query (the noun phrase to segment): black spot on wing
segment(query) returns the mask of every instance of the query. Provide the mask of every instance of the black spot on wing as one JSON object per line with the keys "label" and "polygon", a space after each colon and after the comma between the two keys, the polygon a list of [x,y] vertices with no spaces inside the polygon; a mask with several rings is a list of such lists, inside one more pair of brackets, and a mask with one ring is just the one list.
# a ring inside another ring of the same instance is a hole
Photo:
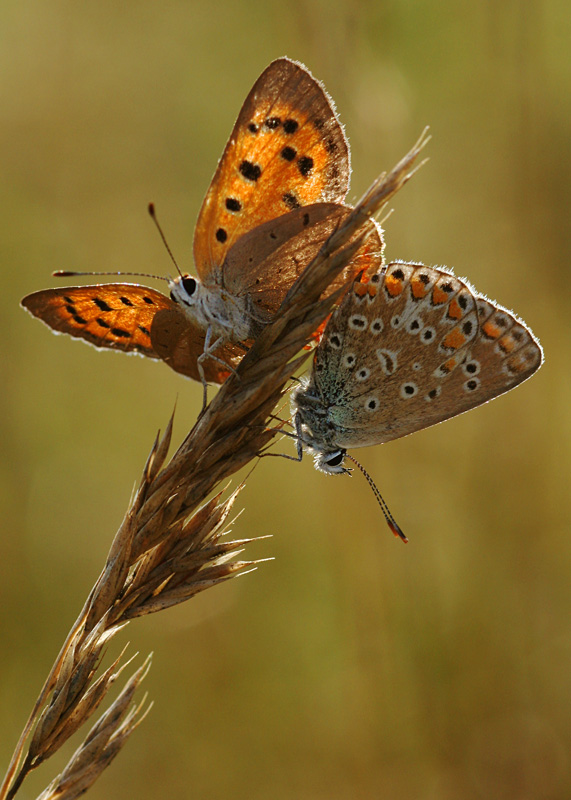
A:
{"label": "black spot on wing", "polygon": [[312,158],[308,156],[303,156],[298,159],[298,168],[300,173],[303,177],[307,177],[313,168],[314,162]]}
{"label": "black spot on wing", "polygon": [[297,198],[294,193],[286,193],[281,197],[286,206],[291,210],[297,209],[297,208],[301,207],[301,204]]}
{"label": "black spot on wing", "polygon": [[239,171],[242,176],[247,180],[252,182],[256,182],[260,178],[262,171],[260,166],[251,162],[247,160],[243,160],[239,167]]}
{"label": "black spot on wing", "polygon": [[107,311],[105,312],[112,311],[112,307],[108,305],[106,301],[101,298],[97,297],[96,296],[93,300],[94,304],[102,311]]}

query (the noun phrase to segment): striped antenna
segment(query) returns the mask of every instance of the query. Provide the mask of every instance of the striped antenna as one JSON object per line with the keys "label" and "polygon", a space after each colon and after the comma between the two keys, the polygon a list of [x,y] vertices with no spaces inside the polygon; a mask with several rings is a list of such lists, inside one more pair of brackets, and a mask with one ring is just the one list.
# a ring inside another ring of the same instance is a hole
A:
{"label": "striped antenna", "polygon": [[353,457],[347,453],[344,455],[357,466],[364,476],[369,484],[381,508],[387,523],[390,529],[396,537],[400,538],[405,544],[409,541],[399,526],[394,519],[378,488],[371,477],[362,465]]}

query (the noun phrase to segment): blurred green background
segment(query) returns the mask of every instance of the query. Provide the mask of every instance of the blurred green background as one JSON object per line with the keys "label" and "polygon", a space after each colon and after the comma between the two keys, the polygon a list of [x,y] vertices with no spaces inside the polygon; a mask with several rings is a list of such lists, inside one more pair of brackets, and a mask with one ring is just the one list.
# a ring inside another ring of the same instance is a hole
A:
{"label": "blurred green background", "polygon": [[[53,269],[171,271],[170,262],[145,210],[152,199],[181,267],[190,271],[193,228],[201,201],[238,111],[254,80],[271,60],[284,54],[304,62],[334,97],[353,150],[352,202],[381,170],[392,166],[430,123],[429,162],[392,203],[395,212],[387,222],[387,256],[449,266],[526,319],[545,347],[546,364],[530,382],[483,408],[399,442],[358,452],[411,541],[406,548],[391,536],[364,479],[327,478],[305,463],[266,458],[257,466],[238,502],[246,508],[233,530],[237,536],[274,535],[248,549],[250,557],[276,557],[252,574],[209,591],[183,607],[134,623],[118,639],[131,642],[131,652],[156,652],[146,687],[156,706],[89,796],[93,798],[357,798],[567,798],[571,796],[571,544],[568,501],[570,404],[568,342],[571,152],[571,19],[567,0],[494,3],[310,0],[251,2],[91,2],[3,2],[0,8],[0,86],[2,319],[0,613],[0,759],[2,772],[41,684],[102,563],[158,428],[164,428],[177,397],[176,442],[192,424],[200,407],[201,389],[158,363],[95,350],[65,337],[55,337],[18,307],[22,295],[54,284]],[[35,796],[64,764],[58,755],[28,781],[20,796]]]}

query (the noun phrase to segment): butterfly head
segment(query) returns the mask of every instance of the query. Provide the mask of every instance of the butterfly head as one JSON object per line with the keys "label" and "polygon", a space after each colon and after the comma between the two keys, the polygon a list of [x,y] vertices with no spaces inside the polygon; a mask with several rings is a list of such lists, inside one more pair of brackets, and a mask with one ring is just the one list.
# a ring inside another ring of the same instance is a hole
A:
{"label": "butterfly head", "polygon": [[334,450],[323,450],[313,447],[314,459],[314,465],[316,469],[326,474],[350,474],[351,470],[344,466],[345,458],[347,453],[345,449],[341,448]]}
{"label": "butterfly head", "polygon": [[196,278],[188,274],[182,274],[178,277],[173,279],[169,279],[170,296],[173,301],[184,307],[191,307],[197,303],[200,292],[201,285]]}
{"label": "butterfly head", "polygon": [[307,378],[302,378],[299,386],[292,394],[292,409],[298,445],[298,453],[300,457],[303,449],[313,455],[315,468],[327,474],[350,474],[351,470],[344,466],[346,454],[346,449],[336,444],[337,426],[329,417],[329,411],[320,394]]}
{"label": "butterfly head", "polygon": [[224,290],[218,285],[206,286],[197,278],[188,274],[182,274],[178,277],[169,280],[170,298],[181,307],[188,318],[197,326],[205,332],[209,330],[216,340],[242,342],[251,335],[251,328],[250,317],[247,312],[245,296],[235,296]]}

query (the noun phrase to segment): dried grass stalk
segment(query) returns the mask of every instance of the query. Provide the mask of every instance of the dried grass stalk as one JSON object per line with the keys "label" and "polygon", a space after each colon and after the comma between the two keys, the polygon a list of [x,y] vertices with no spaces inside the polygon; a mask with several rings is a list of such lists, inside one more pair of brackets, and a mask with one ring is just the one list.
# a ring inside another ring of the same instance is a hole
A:
{"label": "dried grass stalk", "polygon": [[[156,439],[144,469],[142,479],[111,546],[105,566],[67,638],[48,677],[21,736],[0,792],[0,800],[13,797],[27,774],[60,748],[95,712],[120,673],[120,657],[95,681],[94,677],[107,642],[127,621],[181,603],[203,590],[253,568],[258,562],[235,559],[250,539],[223,541],[228,516],[240,488],[224,501],[221,492],[205,503],[211,491],[258,455],[278,432],[266,426],[272,411],[287,390],[286,384],[308,355],[296,356],[332,309],[339,293],[324,300],[318,299],[359,248],[365,235],[359,232],[374,213],[411,177],[410,167],[428,140],[426,130],[409,154],[388,174],[379,177],[289,292],[274,321],[264,329],[238,367],[237,372],[228,379],[167,464],[166,460],[172,433],[172,418],[163,436]],[[149,669],[149,658],[127,682],[119,697],[98,721],[59,777],[47,788],[40,798],[73,798],[86,791],[115,756],[141,719],[140,708],[130,709],[133,693]],[[32,736],[24,757],[25,743]]]}
{"label": "dried grass stalk", "polygon": [[82,744],[76,751],[65,768],[39,796],[37,800],[72,800],[84,794],[116,756],[130,735],[146,716],[151,706],[141,713],[143,702],[133,709],[131,705],[135,691],[149,670],[151,658],[150,656],[128,681],[118,697],[91,730]]}

